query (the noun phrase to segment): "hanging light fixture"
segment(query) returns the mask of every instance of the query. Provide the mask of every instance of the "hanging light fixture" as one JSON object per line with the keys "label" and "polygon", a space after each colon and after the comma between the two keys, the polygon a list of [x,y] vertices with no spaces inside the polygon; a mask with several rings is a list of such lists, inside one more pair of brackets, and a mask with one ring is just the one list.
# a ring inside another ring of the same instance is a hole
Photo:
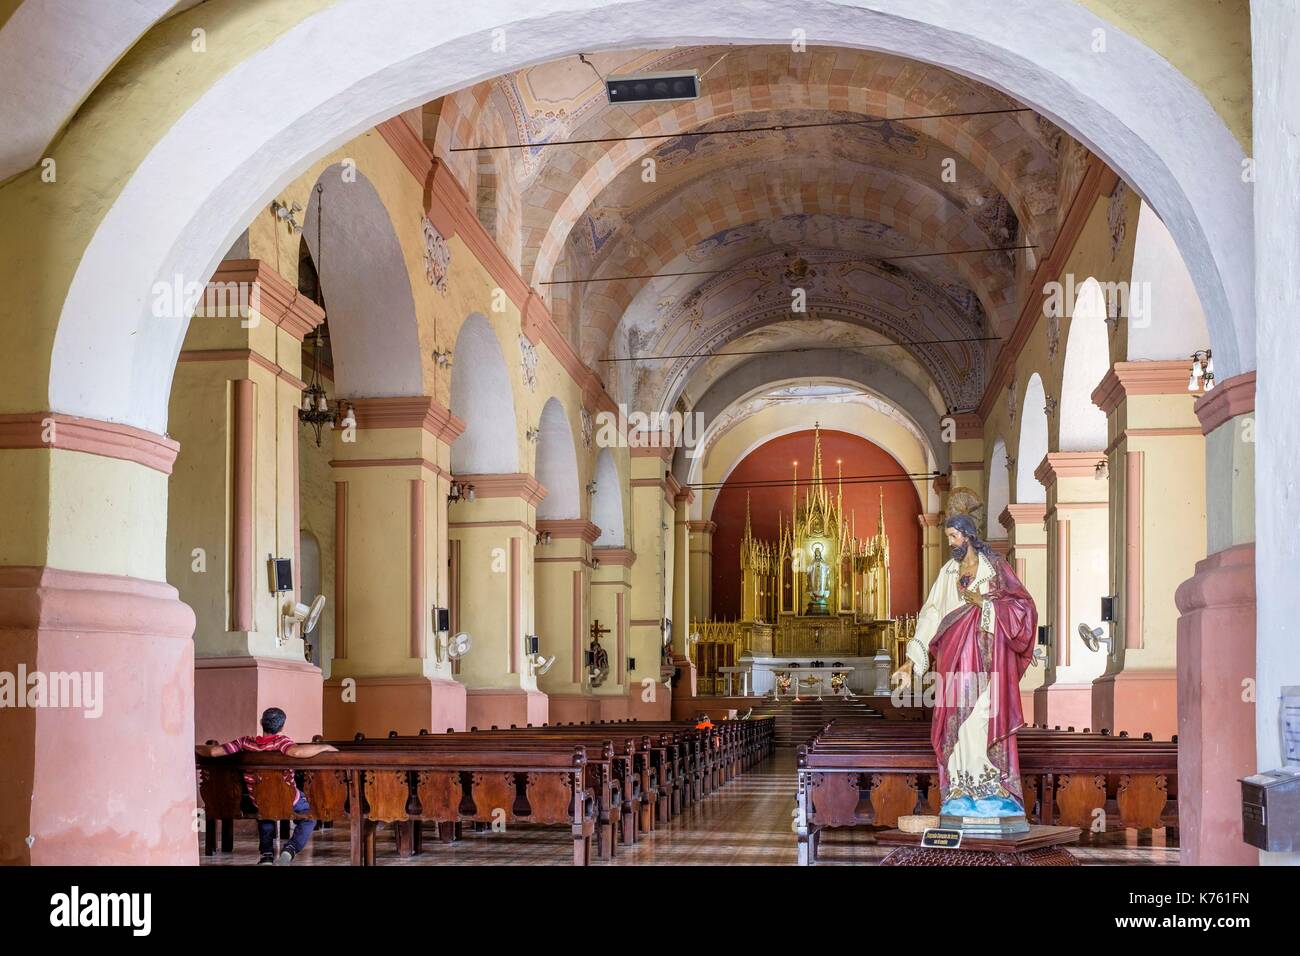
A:
{"label": "hanging light fixture", "polygon": [[[323,317],[321,325],[316,328],[313,339],[312,368],[310,380],[303,392],[298,414],[299,422],[312,426],[316,446],[321,447],[323,430],[326,425],[333,427],[339,420],[340,404],[332,407],[321,381],[320,368],[324,345],[322,331],[325,321]],[[317,195],[317,228],[315,301],[324,311],[323,292],[323,244],[322,240],[323,204],[323,184],[318,183],[315,188]],[[348,407],[341,423],[344,428],[355,426],[356,422],[352,408]]]}

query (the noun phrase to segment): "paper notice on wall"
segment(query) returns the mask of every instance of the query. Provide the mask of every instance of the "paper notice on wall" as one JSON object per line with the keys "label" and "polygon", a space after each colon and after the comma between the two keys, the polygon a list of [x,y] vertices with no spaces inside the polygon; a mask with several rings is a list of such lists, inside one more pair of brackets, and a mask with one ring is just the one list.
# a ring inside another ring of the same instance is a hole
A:
{"label": "paper notice on wall", "polygon": [[1300,772],[1300,686],[1282,687],[1280,714],[1281,748],[1285,768],[1292,772]]}

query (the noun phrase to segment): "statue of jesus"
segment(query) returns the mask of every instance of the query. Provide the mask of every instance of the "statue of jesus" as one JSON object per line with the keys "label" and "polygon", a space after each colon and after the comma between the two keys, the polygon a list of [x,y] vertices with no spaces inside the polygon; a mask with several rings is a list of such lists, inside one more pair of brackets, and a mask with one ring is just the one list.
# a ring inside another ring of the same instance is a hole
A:
{"label": "statue of jesus", "polygon": [[933,658],[937,690],[930,734],[938,765],[943,823],[977,833],[1015,833],[1028,831],[1015,735],[1024,724],[1018,682],[1033,659],[1038,614],[1032,599],[1006,561],[979,538],[975,522],[966,514],[956,514],[944,523],[952,558],[943,566],[917,619],[914,637],[908,642],[907,657],[915,678],[925,674]]}

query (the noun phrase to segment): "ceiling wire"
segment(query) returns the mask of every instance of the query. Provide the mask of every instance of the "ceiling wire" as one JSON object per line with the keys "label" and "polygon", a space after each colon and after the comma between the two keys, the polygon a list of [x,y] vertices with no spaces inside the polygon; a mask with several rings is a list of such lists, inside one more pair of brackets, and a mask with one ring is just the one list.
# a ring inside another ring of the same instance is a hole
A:
{"label": "ceiling wire", "polygon": [[1001,341],[1000,336],[980,336],[946,339],[920,340],[852,345],[818,346],[800,346],[781,349],[763,349],[715,352],[708,351],[665,355],[644,355],[601,359],[602,362],[613,363],[652,361],[665,361],[694,358],[717,358],[735,356],[798,354],[812,352],[854,352],[862,349],[891,348],[926,345],[967,344],[980,342]]}
{"label": "ceiling wire", "polygon": [[603,137],[528,143],[451,147],[450,152],[477,152],[516,149],[538,149],[569,146],[672,139],[690,137],[724,136],[766,132],[781,132],[794,130],[873,125],[951,118],[963,118],[1033,112],[1030,107],[1018,107],[902,116],[800,123],[774,124],[730,130],[704,130],[612,137]]}
{"label": "ceiling wire", "polygon": [[[726,480],[717,482],[690,483],[686,486],[696,490],[720,490],[725,487],[740,490],[759,490],[808,487],[816,485],[818,480],[801,478],[797,479],[753,480],[745,481]],[[820,484],[824,486],[832,485],[877,484],[931,480],[942,476],[941,472],[933,471],[921,473],[909,473],[901,475],[850,476],[838,477],[821,477]]]}

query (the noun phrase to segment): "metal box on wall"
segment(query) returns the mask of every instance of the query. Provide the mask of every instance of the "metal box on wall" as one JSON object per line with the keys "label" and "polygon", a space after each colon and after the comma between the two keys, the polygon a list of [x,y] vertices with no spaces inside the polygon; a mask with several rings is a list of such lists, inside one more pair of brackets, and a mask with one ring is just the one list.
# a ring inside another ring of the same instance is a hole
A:
{"label": "metal box on wall", "polygon": [[1300,775],[1274,770],[1252,775],[1241,779],[1243,838],[1245,843],[1270,852],[1292,852],[1300,848]]}

